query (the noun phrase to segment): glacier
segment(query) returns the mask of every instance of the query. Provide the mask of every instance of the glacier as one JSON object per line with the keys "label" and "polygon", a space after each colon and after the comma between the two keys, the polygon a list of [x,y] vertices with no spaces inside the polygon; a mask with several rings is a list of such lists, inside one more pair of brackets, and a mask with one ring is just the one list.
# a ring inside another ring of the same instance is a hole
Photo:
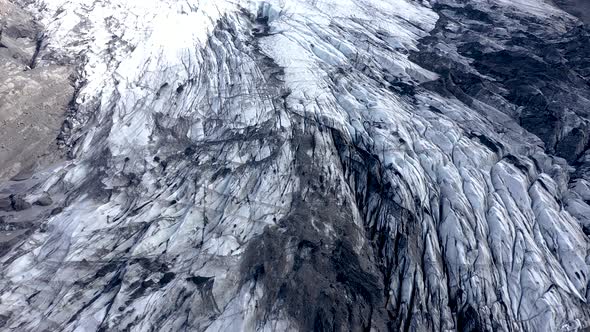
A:
{"label": "glacier", "polygon": [[67,66],[76,70],[76,90],[60,134],[60,144],[68,153],[68,159],[36,172],[30,178],[0,182],[0,235],[14,239],[0,250],[0,331],[26,331],[580,331],[590,326],[590,240],[590,30],[578,19],[544,0],[421,0],[184,0],[13,0],[44,26],[36,67]]}

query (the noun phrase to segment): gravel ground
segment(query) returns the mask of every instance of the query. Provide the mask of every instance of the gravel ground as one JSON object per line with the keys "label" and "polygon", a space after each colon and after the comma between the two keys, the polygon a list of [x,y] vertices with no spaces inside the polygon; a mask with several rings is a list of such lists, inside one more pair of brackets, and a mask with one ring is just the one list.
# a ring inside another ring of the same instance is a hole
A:
{"label": "gravel ground", "polygon": [[586,0],[554,0],[555,4],[564,10],[577,17],[587,24],[590,23],[590,1]]}
{"label": "gravel ground", "polygon": [[0,180],[11,178],[17,175],[24,177],[33,170],[58,161],[62,154],[57,148],[56,139],[60,130],[66,110],[74,92],[71,81],[72,70],[64,66],[35,66],[41,43],[37,43],[43,29],[25,11],[5,0],[0,0],[0,129]]}

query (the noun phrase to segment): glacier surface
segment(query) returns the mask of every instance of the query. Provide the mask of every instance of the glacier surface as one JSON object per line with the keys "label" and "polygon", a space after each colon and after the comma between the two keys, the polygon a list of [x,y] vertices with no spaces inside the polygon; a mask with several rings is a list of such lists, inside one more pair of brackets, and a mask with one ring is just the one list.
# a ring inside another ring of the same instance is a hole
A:
{"label": "glacier surface", "polygon": [[590,205],[590,92],[589,31],[580,21],[543,0],[433,1],[389,0],[286,0],[280,1],[172,0],[18,0],[45,28],[38,66],[64,65],[77,67],[79,85],[60,136],[71,158],[28,179],[0,183],[0,193],[10,196],[0,217],[3,235],[19,235],[0,255],[0,329],[11,331],[251,331],[326,330],[349,331],[575,331],[590,326],[589,259]]}

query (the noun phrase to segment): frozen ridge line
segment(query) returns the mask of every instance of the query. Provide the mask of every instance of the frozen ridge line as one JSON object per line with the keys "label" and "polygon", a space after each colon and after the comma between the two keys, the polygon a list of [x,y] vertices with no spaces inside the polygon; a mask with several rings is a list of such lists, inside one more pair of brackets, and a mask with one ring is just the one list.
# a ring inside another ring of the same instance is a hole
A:
{"label": "frozen ridge line", "polygon": [[78,67],[80,88],[61,134],[72,159],[52,170],[38,173],[39,182],[21,193],[24,201],[33,202],[46,193],[54,199],[50,211],[37,207],[5,214],[5,224],[31,226],[20,241],[0,256],[0,329],[11,331],[399,331],[580,331],[590,325],[588,252],[590,215],[589,97],[586,27],[573,17],[542,0],[434,1],[386,0],[184,1],[20,0],[19,4],[36,15],[45,28],[38,66],[69,63]]}

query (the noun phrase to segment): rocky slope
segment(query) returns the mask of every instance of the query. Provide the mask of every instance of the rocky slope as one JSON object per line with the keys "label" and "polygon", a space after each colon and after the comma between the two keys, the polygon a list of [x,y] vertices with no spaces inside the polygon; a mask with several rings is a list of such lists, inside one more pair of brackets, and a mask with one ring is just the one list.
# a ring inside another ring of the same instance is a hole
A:
{"label": "rocky slope", "polygon": [[587,1],[581,0],[554,0],[553,3],[569,13],[579,18],[586,23],[590,23],[590,5]]}
{"label": "rocky slope", "polygon": [[43,28],[35,22],[34,18],[21,7],[6,0],[0,0],[0,125],[2,129],[0,133],[0,179],[23,178],[31,175],[36,167],[42,167],[54,163],[60,159],[62,153],[57,148],[56,140],[60,132],[69,103],[72,99],[74,91],[71,66],[52,63],[41,67],[37,67],[37,58],[43,46]]}
{"label": "rocky slope", "polygon": [[79,89],[59,137],[71,158],[24,181],[1,184],[0,221],[5,245],[0,257],[0,329],[20,331],[273,331],[281,330],[396,331],[576,331],[590,326],[589,283],[590,184],[588,28],[573,16],[542,0],[432,1],[331,0],[243,1],[206,0],[170,1],[23,0],[17,3],[35,16],[45,31],[36,66],[69,65],[80,70]]}

